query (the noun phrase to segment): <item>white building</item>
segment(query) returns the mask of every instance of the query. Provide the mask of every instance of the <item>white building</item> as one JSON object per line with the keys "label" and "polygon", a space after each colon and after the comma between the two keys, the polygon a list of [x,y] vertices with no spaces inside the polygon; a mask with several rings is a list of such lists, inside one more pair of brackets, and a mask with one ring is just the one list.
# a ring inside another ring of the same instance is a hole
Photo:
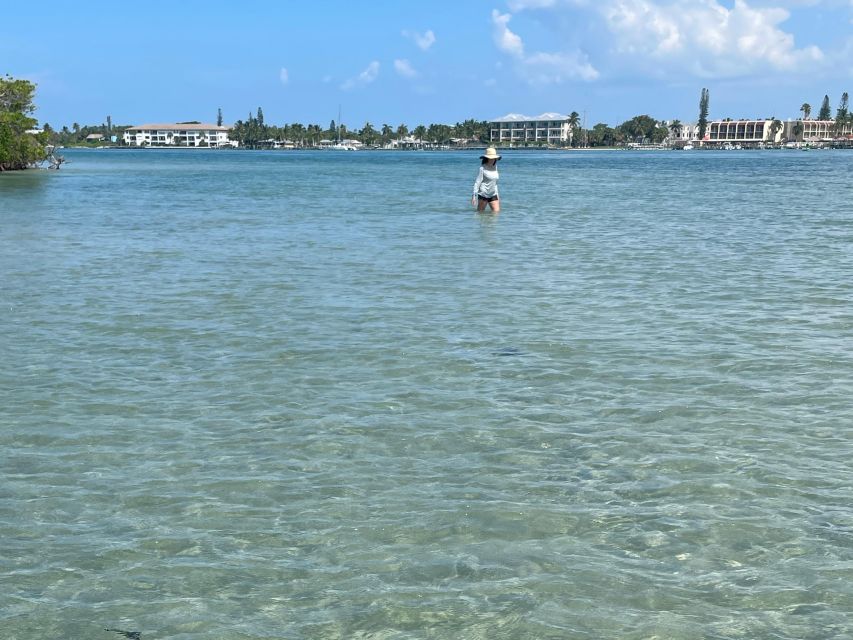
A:
{"label": "white building", "polygon": [[669,134],[670,143],[686,143],[696,140],[698,133],[698,126],[694,123],[681,123],[675,130],[671,127],[675,120],[667,120],[666,124]]}
{"label": "white building", "polygon": [[[840,127],[836,127],[836,120],[794,120],[786,122],[786,136],[792,140],[796,139],[808,143],[833,141],[840,138],[845,139],[849,137],[853,132],[853,123],[846,123]],[[800,122],[800,134],[795,133],[794,128]]]}
{"label": "white building", "polygon": [[709,122],[704,142],[708,144],[756,144],[760,143],[779,144],[785,140],[809,142],[830,142],[836,140],[843,140],[853,133],[853,125],[847,123],[837,128],[835,120],[789,120],[782,123],[775,133],[771,133],[773,119],[764,120],[720,120]]}
{"label": "white building", "polygon": [[512,114],[489,121],[489,127],[490,131],[489,138],[492,143],[510,145],[517,143],[535,143],[558,145],[567,143],[571,141],[572,131],[568,116],[557,113],[548,112],[535,117],[530,117],[519,114]]}
{"label": "white building", "polygon": [[424,148],[425,144],[423,140],[418,139],[411,135],[410,135],[391,140],[383,147],[386,149],[420,149]]}
{"label": "white building", "polygon": [[229,127],[203,123],[193,124],[167,123],[163,124],[146,124],[132,127],[125,130],[123,138],[126,145],[133,146],[169,146],[192,147],[214,147],[237,146],[236,142],[228,139]]}
{"label": "white building", "polygon": [[771,133],[773,119],[763,120],[716,120],[708,122],[705,136],[703,142],[710,145],[741,144],[749,145],[763,143],[777,144],[781,141],[784,126],[780,127],[775,133]]}

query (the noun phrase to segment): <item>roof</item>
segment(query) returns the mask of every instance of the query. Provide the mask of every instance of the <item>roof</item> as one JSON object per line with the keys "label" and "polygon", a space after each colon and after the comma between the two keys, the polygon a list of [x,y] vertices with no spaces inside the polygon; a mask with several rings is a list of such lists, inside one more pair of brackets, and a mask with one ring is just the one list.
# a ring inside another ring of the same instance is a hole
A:
{"label": "roof", "polygon": [[215,130],[218,131],[228,131],[229,127],[206,123],[192,124],[166,123],[156,123],[152,124],[144,124],[131,127],[127,131],[140,130],[161,130],[184,131]]}
{"label": "roof", "polygon": [[102,139],[105,135],[97,133],[93,133],[86,136],[86,139]]}
{"label": "roof", "polygon": [[536,121],[568,120],[569,116],[554,112],[545,112],[545,113],[532,117],[521,114],[511,113],[505,116],[493,119],[492,122],[513,122]]}

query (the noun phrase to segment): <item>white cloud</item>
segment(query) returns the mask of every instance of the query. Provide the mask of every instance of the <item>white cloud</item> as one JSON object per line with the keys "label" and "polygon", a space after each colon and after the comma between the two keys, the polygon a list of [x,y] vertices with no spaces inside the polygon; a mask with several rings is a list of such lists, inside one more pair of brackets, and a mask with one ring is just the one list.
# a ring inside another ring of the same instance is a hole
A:
{"label": "white cloud", "polygon": [[508,24],[512,16],[493,10],[492,17],[494,41],[498,49],[514,57],[525,80],[534,84],[545,84],[560,83],[571,79],[594,80],[599,76],[599,72],[592,65],[585,54],[560,52],[541,52],[526,54],[524,43],[520,36],[509,29]]}
{"label": "white cloud", "polygon": [[502,51],[516,57],[523,57],[524,53],[524,46],[521,38],[510,30],[507,25],[511,18],[511,14],[502,14],[497,10],[492,10],[493,36],[496,46]]}
{"label": "white cloud", "polygon": [[713,77],[747,75],[768,67],[781,71],[804,70],[823,59],[823,52],[815,46],[797,49],[792,35],[778,27],[789,18],[789,11],[779,8],[752,8],[743,0],[735,0],[733,8],[728,9],[716,0],[672,0],[666,3],[649,0],[605,0],[597,5],[608,29],[615,36],[614,47],[616,52],[655,64],[664,63],[679,67],[685,66],[696,75]]}
{"label": "white cloud", "polygon": [[279,77],[282,84],[285,85],[289,82],[289,74],[287,69],[283,67],[282,67],[279,74]]}
{"label": "white cloud", "polygon": [[[640,73],[648,76],[683,75],[706,78],[754,76],[769,73],[811,73],[824,65],[828,56],[817,46],[797,46],[791,32],[785,30],[784,24],[790,17],[789,8],[836,4],[837,0],[735,0],[731,3],[719,0],[513,0],[508,0],[508,6],[518,11],[535,10],[534,18],[570,31],[564,40],[586,43],[585,54],[551,54],[564,57],[561,65],[553,61],[543,66],[565,66],[581,78],[590,79],[598,74],[594,66],[609,66],[613,74]],[[507,29],[509,17],[492,12],[497,34],[506,39],[508,34],[518,38],[517,50],[524,50],[520,38]],[[505,42],[502,50],[509,51]]]}
{"label": "white cloud", "polygon": [[428,30],[422,34],[415,32],[411,32],[405,29],[402,33],[403,36],[411,39],[421,50],[426,51],[435,43],[436,39],[434,32],[432,30]]}
{"label": "white cloud", "polygon": [[400,76],[408,78],[413,78],[417,76],[418,72],[412,67],[410,62],[406,59],[394,59],[394,67],[396,71]]}
{"label": "white cloud", "polygon": [[365,86],[375,81],[378,76],[380,65],[378,61],[372,61],[365,70],[361,72],[358,76],[349,79],[341,85],[341,89],[347,90]]}
{"label": "white cloud", "polygon": [[552,53],[536,53],[525,58],[524,62],[530,70],[530,80],[535,83],[542,84],[552,84],[577,79],[589,81],[599,78],[599,72],[589,62],[585,55],[580,54]]}

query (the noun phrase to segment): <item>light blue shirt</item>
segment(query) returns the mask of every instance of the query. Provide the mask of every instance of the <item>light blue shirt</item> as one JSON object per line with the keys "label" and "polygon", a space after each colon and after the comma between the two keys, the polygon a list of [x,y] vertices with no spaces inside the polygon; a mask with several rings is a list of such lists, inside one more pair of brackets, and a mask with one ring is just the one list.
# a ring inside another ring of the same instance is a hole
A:
{"label": "light blue shirt", "polygon": [[488,169],[484,166],[481,166],[474,184],[473,191],[475,196],[494,197],[498,197],[498,190],[497,183],[499,176],[497,169]]}

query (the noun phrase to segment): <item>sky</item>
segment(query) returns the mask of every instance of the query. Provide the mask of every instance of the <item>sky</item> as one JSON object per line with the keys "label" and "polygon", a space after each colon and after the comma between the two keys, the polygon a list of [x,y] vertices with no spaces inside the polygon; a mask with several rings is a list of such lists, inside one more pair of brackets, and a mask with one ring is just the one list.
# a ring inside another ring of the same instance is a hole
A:
{"label": "sky", "polygon": [[696,122],[701,88],[710,90],[710,118],[797,118],[801,104],[810,103],[814,117],[827,94],[834,113],[843,92],[853,90],[853,0],[301,0],[178,0],[138,3],[48,0],[32,4],[2,0],[0,27],[0,74],[36,82],[37,119],[54,127],[105,123],[109,115],[114,125],[185,121],[215,122],[219,108],[227,125],[263,109],[266,124],[300,123],[327,126],[334,120],[356,130],[368,122],[375,127],[487,120],[513,113],[578,112],[588,127],[601,122],[614,126],[637,115]]}

